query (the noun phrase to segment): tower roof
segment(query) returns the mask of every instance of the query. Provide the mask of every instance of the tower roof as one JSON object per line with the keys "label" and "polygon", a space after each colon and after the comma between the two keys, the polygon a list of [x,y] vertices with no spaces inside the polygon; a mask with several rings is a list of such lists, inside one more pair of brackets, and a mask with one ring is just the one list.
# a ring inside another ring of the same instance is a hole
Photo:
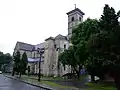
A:
{"label": "tower roof", "polygon": [[84,15],[86,14],[79,9],[80,8],[75,8],[74,10],[70,11],[67,13],[66,14],[68,15],[76,11],[80,12],[83,16]]}

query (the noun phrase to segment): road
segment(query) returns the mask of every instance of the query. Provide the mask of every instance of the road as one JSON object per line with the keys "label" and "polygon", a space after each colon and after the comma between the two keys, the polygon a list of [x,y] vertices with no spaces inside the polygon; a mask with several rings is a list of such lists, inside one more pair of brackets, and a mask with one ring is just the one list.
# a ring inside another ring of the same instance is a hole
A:
{"label": "road", "polygon": [[46,89],[42,89],[38,87],[37,87],[27,84],[24,83],[17,80],[15,80],[5,77],[4,75],[0,74],[0,90],[44,90]]}

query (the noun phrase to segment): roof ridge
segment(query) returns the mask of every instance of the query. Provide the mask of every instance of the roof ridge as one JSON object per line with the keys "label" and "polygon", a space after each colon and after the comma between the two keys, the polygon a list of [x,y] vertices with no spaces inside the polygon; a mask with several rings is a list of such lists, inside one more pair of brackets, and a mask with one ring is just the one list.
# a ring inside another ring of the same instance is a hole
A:
{"label": "roof ridge", "polygon": [[28,44],[26,45],[36,46],[34,45],[23,42],[17,41],[17,43]]}

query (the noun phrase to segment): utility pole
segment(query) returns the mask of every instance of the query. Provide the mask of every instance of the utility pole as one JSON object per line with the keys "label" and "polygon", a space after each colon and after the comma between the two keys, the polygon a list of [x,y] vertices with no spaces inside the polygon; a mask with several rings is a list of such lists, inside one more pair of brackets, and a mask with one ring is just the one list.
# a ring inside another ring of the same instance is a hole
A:
{"label": "utility pole", "polygon": [[38,81],[42,80],[41,79],[41,61],[42,55],[44,52],[44,48],[40,49],[39,47],[37,50],[37,51],[40,56],[39,59],[39,68]]}

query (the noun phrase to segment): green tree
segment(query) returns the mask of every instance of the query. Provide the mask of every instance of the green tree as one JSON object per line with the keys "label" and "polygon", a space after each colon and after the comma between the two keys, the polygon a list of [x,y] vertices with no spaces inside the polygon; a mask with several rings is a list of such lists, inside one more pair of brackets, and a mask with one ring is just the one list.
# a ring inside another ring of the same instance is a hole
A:
{"label": "green tree", "polygon": [[20,56],[21,56],[19,51],[18,50],[15,54],[14,52],[13,58],[14,60],[13,71],[12,75],[14,75],[14,72],[17,72],[17,75],[20,71],[20,67],[21,61]]}
{"label": "green tree", "polygon": [[12,55],[11,57],[10,53],[6,53],[5,55],[4,53],[4,64],[9,64],[12,59]]}
{"label": "green tree", "polygon": [[75,63],[76,61],[79,66],[85,65],[89,65],[87,64],[86,64],[89,58],[88,57],[90,56],[87,48],[87,44],[90,37],[95,33],[99,32],[100,28],[99,27],[99,21],[95,19],[92,19],[88,18],[87,20],[82,23],[77,26],[79,27],[74,28],[72,32],[72,36],[71,40],[73,45],[75,54],[74,55],[75,59]]}
{"label": "green tree", "polygon": [[23,70],[21,70],[24,75],[27,68],[28,60],[26,53],[25,51],[22,55],[21,64],[21,69]]}
{"label": "green tree", "polygon": [[59,61],[63,64],[64,68],[64,70],[66,65],[71,66],[71,69],[72,67],[77,74],[79,79],[79,76],[78,63],[76,62],[75,61],[74,53],[75,55],[74,50],[72,46],[67,49],[69,50],[66,50],[62,53],[59,55]]}
{"label": "green tree", "polygon": [[9,64],[12,59],[12,56],[8,53],[4,54],[3,52],[0,52],[0,70],[3,64],[4,64],[8,65],[6,64]]}
{"label": "green tree", "polygon": [[87,59],[88,61],[88,58],[89,54],[86,46],[89,39],[92,34],[99,32],[99,24],[98,20],[94,19],[92,19],[88,18],[87,20],[77,26],[78,27],[73,28],[72,35],[71,39],[72,45],[68,50],[64,50],[66,51],[62,53],[59,58],[61,62],[62,62],[64,66],[66,65],[70,65],[76,72],[78,75],[78,79],[80,74],[80,70],[81,70],[83,65],[85,65],[86,61]]}
{"label": "green tree", "polygon": [[3,52],[0,52],[0,67],[1,67],[3,63],[4,65],[4,56]]}
{"label": "green tree", "polygon": [[114,78],[115,82],[116,85],[118,90],[120,90],[120,76],[119,78],[120,74],[120,41],[119,43],[120,37],[120,25],[118,19],[120,15],[119,16],[119,11],[117,14],[115,11],[112,7],[109,7],[109,5],[105,5],[103,12],[103,15],[101,16],[99,25],[100,27],[100,32],[92,36],[89,41],[89,50],[92,56],[96,57],[97,58],[98,58],[96,62],[100,65],[104,74],[106,73],[110,73],[110,75]]}

